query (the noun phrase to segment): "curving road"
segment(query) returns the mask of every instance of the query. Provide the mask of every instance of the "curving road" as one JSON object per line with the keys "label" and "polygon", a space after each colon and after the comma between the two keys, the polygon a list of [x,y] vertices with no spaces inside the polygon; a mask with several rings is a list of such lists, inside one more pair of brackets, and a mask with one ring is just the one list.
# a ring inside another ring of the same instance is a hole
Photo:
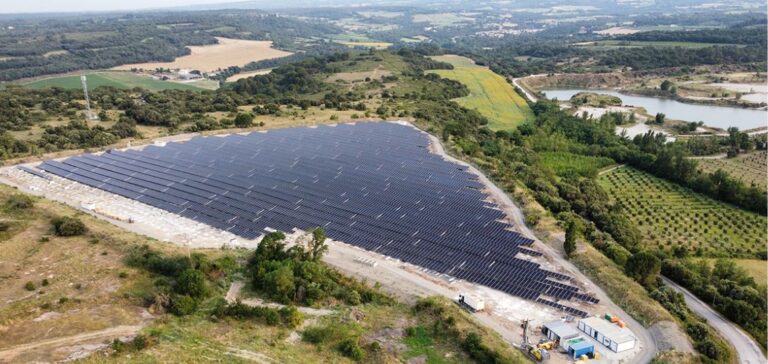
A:
{"label": "curving road", "polygon": [[664,283],[674,290],[683,294],[686,303],[690,309],[708,321],[708,324],[716,330],[734,347],[740,363],[753,364],[766,363],[766,359],[759,347],[751,337],[740,329],[736,324],[728,320],[720,314],[711,308],[689,291],[665,277],[661,277]]}

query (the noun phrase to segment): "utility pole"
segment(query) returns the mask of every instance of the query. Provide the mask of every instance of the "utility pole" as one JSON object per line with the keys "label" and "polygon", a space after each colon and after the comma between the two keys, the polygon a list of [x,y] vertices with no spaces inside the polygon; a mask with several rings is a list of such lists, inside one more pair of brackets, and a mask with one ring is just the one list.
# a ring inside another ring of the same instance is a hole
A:
{"label": "utility pole", "polygon": [[82,86],[84,93],[86,108],[85,116],[87,121],[98,120],[98,117],[94,116],[91,109],[90,102],[87,85],[87,80],[85,75],[81,75],[81,78],[80,76]]}

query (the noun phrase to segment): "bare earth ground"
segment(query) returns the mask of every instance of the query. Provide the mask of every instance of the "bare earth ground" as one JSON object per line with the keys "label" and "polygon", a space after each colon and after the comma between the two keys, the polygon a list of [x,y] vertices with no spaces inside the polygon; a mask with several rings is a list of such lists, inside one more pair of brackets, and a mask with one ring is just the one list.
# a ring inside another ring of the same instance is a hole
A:
{"label": "bare earth ground", "polygon": [[[330,250],[323,260],[344,272],[371,281],[379,282],[385,290],[407,301],[413,301],[417,297],[440,295],[454,299],[462,291],[484,298],[487,308],[486,312],[475,314],[476,318],[496,331],[513,345],[518,345],[521,340],[520,322],[524,319],[531,319],[534,328],[552,320],[560,319],[564,314],[550,307],[538,304],[482,286],[459,280],[340,242],[329,241]],[[229,245],[254,248],[258,240],[247,241],[241,238],[225,236],[227,233],[134,201],[53,177],[52,183],[25,173],[13,167],[6,167],[0,173],[0,181],[16,186],[25,191],[61,201],[129,230],[188,247],[219,247],[224,242]],[[596,343],[596,348],[601,354],[601,363],[622,362],[647,363],[661,346],[656,344],[653,337],[667,337],[678,338],[669,344],[679,351],[691,352],[692,348],[683,334],[676,331],[676,327],[666,328],[658,324],[655,330],[662,334],[653,335],[612,302],[602,290],[591,282],[557,252],[537,239],[526,226],[521,211],[508,196],[474,168],[470,168],[486,186],[491,199],[503,210],[519,232],[535,240],[535,248],[546,255],[542,258],[527,258],[541,264],[547,269],[567,274],[575,278],[575,284],[600,299],[600,304],[594,305],[568,303],[573,306],[597,315],[608,312],[619,315],[638,338],[638,345],[632,350],[617,354]],[[432,136],[431,151],[455,163],[467,165],[447,155],[438,140]],[[376,267],[356,262],[360,256],[377,262]],[[563,355],[553,355],[552,362],[566,362]],[[130,215],[134,223],[125,222]],[[236,297],[238,293],[230,293],[229,298]],[[176,140],[185,139],[177,135]]]}
{"label": "bare earth ground", "polygon": [[267,59],[282,58],[292,53],[272,48],[272,41],[257,41],[223,38],[217,37],[219,43],[215,45],[199,46],[190,46],[191,54],[177,58],[172,62],[153,62],[123,65],[113,68],[121,70],[129,70],[133,68],[148,69],[162,68],[179,69],[194,69],[206,72],[214,71],[220,68],[226,68],[230,66],[243,66],[248,63]]}
{"label": "bare earth ground", "polygon": [[602,35],[627,35],[636,33],[640,31],[641,30],[631,28],[623,27],[612,27],[602,30],[593,32]]}
{"label": "bare earth ground", "polygon": [[264,70],[259,70],[255,71],[240,73],[233,75],[226,79],[226,82],[234,82],[240,79],[261,75],[269,74],[271,71],[271,69],[262,69]]}

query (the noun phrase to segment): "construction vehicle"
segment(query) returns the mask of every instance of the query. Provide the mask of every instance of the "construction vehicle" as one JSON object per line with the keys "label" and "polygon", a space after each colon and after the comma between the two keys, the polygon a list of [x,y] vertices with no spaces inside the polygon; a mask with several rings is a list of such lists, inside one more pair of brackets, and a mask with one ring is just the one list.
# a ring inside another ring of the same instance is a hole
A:
{"label": "construction vehicle", "polygon": [[464,293],[460,293],[458,297],[457,302],[468,309],[473,312],[478,312],[484,310],[484,301],[480,299],[470,296]]}
{"label": "construction vehicle", "polygon": [[555,343],[551,341],[544,342],[537,344],[533,344],[529,342],[527,335],[529,320],[525,319],[521,326],[523,330],[523,337],[521,347],[526,353],[530,358],[537,362],[544,362],[550,358],[549,350],[553,348]]}

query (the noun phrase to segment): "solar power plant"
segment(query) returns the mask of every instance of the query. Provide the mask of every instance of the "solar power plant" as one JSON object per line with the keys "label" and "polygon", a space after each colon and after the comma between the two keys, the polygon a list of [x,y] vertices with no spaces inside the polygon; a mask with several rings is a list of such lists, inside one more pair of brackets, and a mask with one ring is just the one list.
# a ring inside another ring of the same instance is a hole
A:
{"label": "solar power plant", "polygon": [[60,161],[46,161],[38,167],[47,172],[144,203],[230,232],[251,240],[272,229],[283,231],[323,227],[330,238],[405,261],[434,271],[490,287],[560,309],[574,315],[587,316],[586,312],[557,303],[572,299],[595,303],[599,301],[569,284],[570,276],[544,270],[536,263],[517,257],[519,253],[534,256],[542,255],[529,247],[533,241],[510,230],[511,226],[503,221],[504,215],[482,190],[483,186],[466,167],[447,161],[428,151],[429,140],[426,134],[408,126],[384,122],[304,128],[296,128],[222,137],[197,137],[185,142],[146,147],[141,150],[112,151],[98,155],[85,154]]}

